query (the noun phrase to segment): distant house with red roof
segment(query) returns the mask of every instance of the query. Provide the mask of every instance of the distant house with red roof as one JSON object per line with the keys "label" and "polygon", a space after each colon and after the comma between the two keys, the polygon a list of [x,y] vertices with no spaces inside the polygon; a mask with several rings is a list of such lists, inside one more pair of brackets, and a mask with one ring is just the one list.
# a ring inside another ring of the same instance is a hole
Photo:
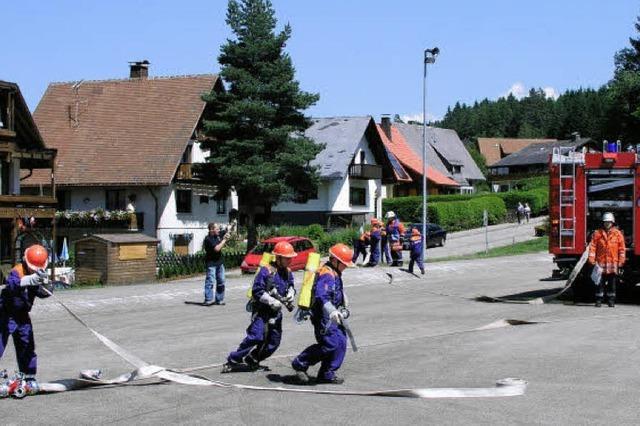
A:
{"label": "distant house with red roof", "polygon": [[368,221],[373,217],[382,217],[382,199],[386,198],[392,187],[402,182],[411,182],[410,175],[383,142],[374,120],[370,115],[357,117],[337,117],[313,118],[311,126],[305,131],[305,135],[317,143],[325,146],[311,164],[318,167],[320,182],[318,190],[306,199],[279,203],[271,208],[271,223],[307,224],[318,223],[328,227],[350,225],[359,225]]}
{"label": "distant house with red roof", "polygon": [[[148,78],[148,61],[131,63],[129,78],[97,81],[84,81],[50,84],[35,111],[34,118],[48,147],[57,149],[56,174],[58,210],[85,211],[95,209],[116,210],[135,209],[140,231],[160,240],[164,250],[190,254],[198,251],[207,232],[207,222],[228,222],[230,209],[237,208],[237,197],[233,194],[219,194],[216,187],[201,181],[191,168],[194,163],[204,162],[208,154],[200,149],[202,121],[206,106],[202,94],[224,90],[219,77],[213,74]],[[37,187],[51,177],[34,169],[33,175],[23,185]]]}
{"label": "distant house with red roof", "polygon": [[[475,186],[486,179],[466,149],[454,130],[427,127],[427,185],[429,194],[464,193],[470,193],[475,191]],[[383,117],[377,129],[386,147],[398,160],[410,176],[410,181],[398,182],[393,188],[393,197],[415,195],[422,195],[423,160],[422,162],[423,131],[422,126],[418,125],[401,123],[392,123],[389,117]]]}

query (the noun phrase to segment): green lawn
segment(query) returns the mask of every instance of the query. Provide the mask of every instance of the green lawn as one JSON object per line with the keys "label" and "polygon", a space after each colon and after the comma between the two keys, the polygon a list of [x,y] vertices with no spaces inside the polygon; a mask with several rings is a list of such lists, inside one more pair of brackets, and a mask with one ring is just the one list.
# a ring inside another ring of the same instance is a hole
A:
{"label": "green lawn", "polygon": [[427,252],[427,262],[429,263],[446,261],[491,258],[495,257],[519,255],[530,253],[534,253],[546,251],[548,250],[548,236],[540,237],[531,240],[517,243],[512,245],[489,249],[488,253],[483,252],[467,255],[445,257],[447,258],[430,259]]}

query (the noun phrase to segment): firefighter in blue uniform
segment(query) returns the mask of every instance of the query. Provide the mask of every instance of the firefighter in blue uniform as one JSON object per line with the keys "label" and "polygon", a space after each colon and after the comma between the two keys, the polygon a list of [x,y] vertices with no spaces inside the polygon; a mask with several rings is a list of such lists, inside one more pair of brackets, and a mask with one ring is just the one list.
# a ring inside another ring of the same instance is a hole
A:
{"label": "firefighter in blue uniform", "polygon": [[41,286],[47,285],[48,281],[45,270],[47,266],[49,256],[47,251],[42,245],[32,245],[25,251],[23,261],[12,269],[6,280],[6,286],[0,293],[0,357],[2,357],[7,345],[9,336],[13,336],[19,370],[25,383],[26,394],[36,393],[38,388],[35,378],[37,371],[37,358],[32,324],[29,313],[36,297],[43,298],[50,296]]}
{"label": "firefighter in blue uniform", "polygon": [[373,267],[377,265],[380,261],[380,253],[381,231],[381,223],[375,218],[371,218],[371,224],[372,228],[370,232],[370,256],[369,261],[366,266]]}
{"label": "firefighter in blue uniform", "polygon": [[386,231],[388,243],[391,249],[391,254],[393,262],[391,266],[403,266],[402,245],[402,238],[403,226],[393,211],[389,211],[386,215],[387,220]]}
{"label": "firefighter in blue uniform", "polygon": [[283,241],[276,243],[272,253],[275,257],[275,263],[261,268],[255,278],[252,289],[252,320],[246,331],[246,336],[237,349],[228,355],[227,362],[223,365],[222,372],[226,373],[243,369],[243,367],[253,371],[260,369],[268,370],[269,369],[258,364],[272,355],[280,345],[282,334],[282,304],[292,306],[295,297],[294,280],[293,274],[288,267],[292,260],[297,254],[290,243]]}
{"label": "firefighter in blue uniform", "polygon": [[343,290],[342,273],[345,268],[354,266],[352,260],[353,250],[346,245],[340,243],[331,247],[329,251],[329,261],[319,269],[313,291],[313,303],[311,309],[311,320],[314,327],[315,338],[317,343],[308,347],[292,361],[292,367],[297,372],[296,376],[299,384],[307,384],[311,381],[307,373],[308,368],[320,362],[321,365],[317,374],[316,383],[342,384],[344,380],[336,376],[336,372],[341,366],[345,357],[347,345],[346,333],[342,323],[344,316],[343,309],[347,308],[347,300]]}
{"label": "firefighter in blue uniform", "polygon": [[410,259],[408,271],[413,274],[414,263],[417,263],[417,265],[420,270],[422,275],[425,275],[425,270],[423,260],[423,240],[420,231],[416,228],[412,228],[412,235],[410,238]]}
{"label": "firefighter in blue uniform", "polygon": [[389,266],[392,262],[392,258],[390,250],[390,244],[388,243],[387,232],[383,222],[381,222],[381,227],[380,231],[381,237],[381,261],[386,263]]}
{"label": "firefighter in blue uniform", "polygon": [[362,255],[363,261],[364,262],[367,256],[367,252],[366,248],[368,244],[369,246],[371,236],[369,231],[365,231],[360,234],[359,238],[354,239],[354,251],[352,261],[355,265],[356,264],[360,255]]}

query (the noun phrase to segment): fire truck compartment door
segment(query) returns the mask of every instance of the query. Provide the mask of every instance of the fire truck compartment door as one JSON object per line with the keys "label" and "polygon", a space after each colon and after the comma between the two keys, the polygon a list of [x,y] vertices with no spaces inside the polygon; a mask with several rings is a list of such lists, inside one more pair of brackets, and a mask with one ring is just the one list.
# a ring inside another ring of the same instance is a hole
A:
{"label": "fire truck compartment door", "polygon": [[621,187],[633,185],[634,183],[634,178],[623,178],[625,179],[620,179],[608,182],[595,185],[589,187],[588,192],[591,193],[599,192]]}

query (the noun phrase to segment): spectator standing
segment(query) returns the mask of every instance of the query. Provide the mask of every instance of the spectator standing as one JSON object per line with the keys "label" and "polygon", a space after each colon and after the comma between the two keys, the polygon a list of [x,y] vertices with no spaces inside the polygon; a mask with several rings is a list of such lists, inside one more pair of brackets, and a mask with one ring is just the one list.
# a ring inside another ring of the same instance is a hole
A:
{"label": "spectator standing", "polygon": [[531,215],[531,208],[528,203],[525,203],[524,210],[524,216],[527,224],[529,222]]}
{"label": "spectator standing", "polygon": [[[205,238],[203,244],[203,248],[205,252],[206,270],[206,276],[204,288],[204,305],[224,305],[225,283],[225,273],[222,250],[228,239],[229,234],[226,232],[222,235],[219,225],[214,223],[208,223],[209,234]],[[214,279],[216,284],[215,296],[214,298],[213,287]]]}
{"label": "spectator standing", "polygon": [[521,224],[523,219],[524,213],[524,207],[521,202],[519,202],[517,207],[516,212],[517,216],[518,224]]}

